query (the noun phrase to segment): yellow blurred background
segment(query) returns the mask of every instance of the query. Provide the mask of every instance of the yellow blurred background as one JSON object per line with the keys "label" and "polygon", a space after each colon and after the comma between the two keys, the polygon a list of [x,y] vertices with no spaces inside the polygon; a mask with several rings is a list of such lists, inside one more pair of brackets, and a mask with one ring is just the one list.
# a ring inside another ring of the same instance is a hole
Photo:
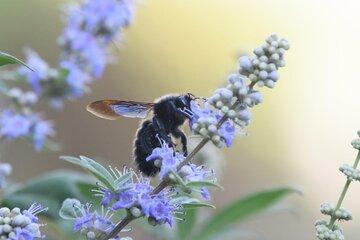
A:
{"label": "yellow blurred background", "polygon": [[[249,52],[273,32],[289,40],[291,48],[286,57],[288,66],[280,70],[281,79],[274,90],[263,89],[265,102],[254,109],[253,120],[248,130],[249,136],[238,138],[232,148],[224,150],[226,159],[222,180],[225,191],[215,193],[214,204],[220,207],[233,200],[246,194],[271,187],[287,185],[298,187],[305,195],[301,197],[290,197],[285,204],[296,212],[292,215],[287,213],[265,216],[248,221],[242,228],[259,232],[263,239],[291,239],[295,240],[314,239],[314,221],[321,216],[318,206],[324,201],[335,203],[345,180],[337,169],[341,163],[351,164],[356,154],[349,144],[360,127],[359,95],[360,58],[360,2],[341,0],[314,1],[306,0],[251,0],[217,0],[141,0],[137,4],[135,21],[117,44],[121,46],[120,51],[114,50],[119,59],[108,68],[104,78],[92,85],[92,93],[75,102],[67,103],[62,112],[45,112],[56,121],[58,141],[64,145],[60,153],[34,153],[32,147],[22,142],[6,144],[1,147],[1,161],[13,163],[14,167],[13,179],[24,180],[49,170],[72,167],[58,159],[59,154],[101,156],[113,165],[131,164],[132,143],[138,122],[133,119],[111,122],[95,118],[85,111],[86,103],[103,98],[116,98],[149,101],[168,92],[190,92],[200,96],[207,96],[226,79],[227,73],[236,70],[238,55]],[[32,47],[55,67],[59,52],[56,42],[62,28],[59,8],[69,1],[51,0],[0,0],[0,49],[20,57],[23,47]],[[343,205],[353,212],[354,220],[343,225],[347,239],[359,239],[357,230],[360,223],[360,187],[354,183]]]}

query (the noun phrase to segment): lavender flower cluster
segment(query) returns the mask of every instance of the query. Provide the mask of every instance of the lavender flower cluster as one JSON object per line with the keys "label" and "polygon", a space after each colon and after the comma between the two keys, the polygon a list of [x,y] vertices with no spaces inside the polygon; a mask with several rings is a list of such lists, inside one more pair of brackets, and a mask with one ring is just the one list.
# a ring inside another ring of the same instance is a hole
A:
{"label": "lavender flower cluster", "polygon": [[[59,68],[53,68],[34,51],[29,49],[25,51],[27,67],[23,66],[8,74],[8,81],[4,81],[1,91],[10,101],[11,105],[0,112],[0,136],[6,140],[12,140],[22,138],[28,139],[32,141],[36,150],[41,150],[48,139],[54,136],[55,130],[52,122],[44,119],[43,115],[36,112],[36,108],[42,99],[48,102],[52,108],[60,109],[65,99],[76,99],[82,96],[88,89],[88,84],[102,76],[111,56],[109,49],[110,44],[118,38],[123,28],[127,27],[133,19],[133,5],[131,0],[84,0],[77,4],[70,5],[65,8],[67,13],[66,20],[67,24],[58,41],[62,51],[59,61]],[[19,88],[25,84],[25,89]]]}
{"label": "lavender flower cluster", "polygon": [[[107,209],[106,214],[98,215],[100,214],[90,212],[90,208],[89,204],[81,205],[77,200],[71,199],[65,200],[59,214],[66,219],[72,219],[75,232],[79,231],[90,240],[93,236],[97,237],[110,232],[114,227],[110,219],[113,214],[123,210],[127,213],[127,217],[133,219],[145,217],[152,226],[166,224],[173,226],[176,214],[184,212],[184,204],[200,204],[199,200],[187,196],[183,194],[197,193],[202,195],[205,200],[209,199],[210,195],[206,187],[194,185],[194,183],[202,183],[205,185],[216,185],[211,171],[207,171],[204,167],[193,164],[187,164],[177,173],[176,169],[177,163],[175,162],[178,157],[165,143],[162,146],[154,150],[153,154],[149,156],[149,162],[156,158],[161,161],[164,176],[169,173],[172,177],[173,181],[172,187],[156,192],[155,188],[150,184],[150,179],[137,174],[132,169],[124,168],[122,172],[116,168],[107,170],[91,159],[81,156],[80,158],[64,157],[65,160],[81,166],[93,173],[102,182],[98,183],[99,188],[93,190],[94,195],[101,198],[101,207]],[[67,218],[65,213],[69,211],[75,205],[73,212],[79,214],[73,214],[73,218]],[[104,218],[108,219],[107,224],[100,226],[97,222],[105,222]]]}
{"label": "lavender flower cluster", "polygon": [[[191,162],[191,157],[210,140],[219,147],[232,145],[235,135],[235,124],[244,127],[250,123],[250,108],[262,102],[261,94],[252,88],[259,81],[250,81],[248,77],[243,71],[243,67],[240,67],[239,74],[230,74],[228,85],[215,91],[214,95],[204,102],[192,101],[189,109],[181,109],[190,119],[190,129],[195,133],[205,137],[195,150],[187,156],[182,152],[168,145],[164,140],[159,138],[160,145],[145,159],[154,163],[160,170],[159,176],[161,183],[156,187],[152,186],[149,179],[137,174],[131,169],[126,168],[122,171],[110,167],[110,171],[93,160],[83,156],[77,157],[62,157],[67,161],[80,166],[91,172],[101,183],[98,189],[94,189],[95,195],[101,197],[101,206],[115,213],[120,210],[125,210],[126,216],[115,227],[109,223],[105,230],[94,227],[96,217],[85,214],[74,217],[74,230],[84,229],[84,234],[91,232],[91,236],[98,236],[97,232],[107,233],[106,237],[101,237],[102,240],[116,237],[125,226],[134,219],[145,217],[151,225],[167,224],[172,227],[177,214],[182,213],[186,207],[212,206],[204,201],[210,200],[209,187],[220,187],[216,182],[215,173],[204,166],[199,166]],[[277,48],[275,53],[279,55],[279,59],[274,59],[272,50],[264,50],[264,55],[269,59],[263,62],[275,65],[274,72],[280,67],[284,66],[283,51]],[[269,45],[289,48],[286,40],[273,35],[266,41],[272,41]],[[69,205],[65,203],[60,213],[65,212]],[[247,73],[256,72],[257,68],[248,68]],[[87,218],[91,223],[88,229]]]}
{"label": "lavender flower cluster", "polygon": [[22,211],[18,208],[14,208],[10,210],[9,208],[5,207],[0,208],[0,239],[4,239],[17,240],[21,239],[28,240],[39,239],[43,239],[44,237],[39,229],[44,225],[40,223],[39,224],[39,220],[37,216],[39,213],[48,210],[39,204],[33,204],[29,209]]}
{"label": "lavender flower cluster", "polygon": [[[66,219],[70,219],[74,220],[73,227],[73,232],[79,232],[87,239],[98,239],[102,234],[106,234],[110,232],[115,226],[112,220],[113,214],[110,210],[104,211],[104,208],[102,208],[100,213],[91,209],[91,204],[81,204],[79,200],[75,199],[67,199],[63,202],[61,216]],[[131,240],[131,238],[119,238],[117,237],[110,240]],[[65,215],[62,213],[67,210],[67,214]]]}
{"label": "lavender flower cluster", "polygon": [[[122,174],[116,170],[119,178],[117,179],[124,179],[119,183],[119,187],[114,191],[104,186],[97,193],[102,197],[101,206],[107,207],[111,205],[111,209],[115,211],[117,210],[124,209],[128,211],[135,218],[142,216],[146,216],[153,225],[167,223],[171,226],[173,223],[173,214],[179,210],[179,205],[172,201],[171,200],[171,192],[163,192],[156,194],[152,194],[153,188],[150,184],[150,180],[142,177],[143,176],[137,176],[133,170],[125,168]],[[127,179],[122,177],[128,175],[130,176]]]}
{"label": "lavender flower cluster", "polygon": [[[266,39],[266,43],[254,50],[255,57],[245,56],[240,57],[239,62],[240,67],[238,73],[229,75],[228,80],[228,86],[217,89],[211,97],[201,106],[194,101],[191,106],[192,118],[190,122],[191,128],[195,133],[211,140],[217,147],[229,147],[232,145],[235,133],[235,124],[242,128],[248,125],[251,119],[251,108],[256,105],[262,102],[262,96],[260,92],[253,89],[255,84],[261,86],[265,85],[271,88],[274,87],[274,82],[278,81],[279,77],[278,72],[279,68],[285,66],[284,53],[290,48],[287,40],[280,38],[276,35],[272,35]],[[221,118],[224,120],[223,124],[219,124]]]}

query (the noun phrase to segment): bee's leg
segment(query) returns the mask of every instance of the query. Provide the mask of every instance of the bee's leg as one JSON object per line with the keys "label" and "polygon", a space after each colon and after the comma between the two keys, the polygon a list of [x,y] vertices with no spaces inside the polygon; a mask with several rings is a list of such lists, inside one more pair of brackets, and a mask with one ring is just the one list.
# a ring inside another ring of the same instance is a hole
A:
{"label": "bee's leg", "polygon": [[180,138],[182,145],[182,149],[184,156],[187,156],[188,155],[187,144],[187,138],[184,132],[178,128],[176,129],[171,133],[177,138]]}
{"label": "bee's leg", "polygon": [[166,130],[164,125],[161,119],[155,116],[153,118],[153,125],[156,131],[159,135],[160,138],[165,141],[172,147],[174,147],[174,145],[172,141],[170,136],[166,133]]}
{"label": "bee's leg", "polygon": [[171,110],[180,116],[183,116],[187,118],[191,118],[190,117],[186,112],[181,110],[182,109],[177,108],[174,102],[170,102],[169,104],[171,109],[173,109]]}

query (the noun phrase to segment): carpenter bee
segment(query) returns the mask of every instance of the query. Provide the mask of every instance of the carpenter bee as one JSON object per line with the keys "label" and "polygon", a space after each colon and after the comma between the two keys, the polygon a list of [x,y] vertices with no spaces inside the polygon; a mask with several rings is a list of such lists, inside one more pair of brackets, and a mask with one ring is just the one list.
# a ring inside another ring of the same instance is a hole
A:
{"label": "carpenter bee", "polygon": [[154,176],[160,171],[160,167],[153,161],[147,161],[146,158],[152,153],[153,149],[161,146],[161,139],[171,147],[175,147],[171,137],[174,137],[181,140],[183,154],[187,156],[187,139],[185,134],[180,128],[186,120],[191,118],[190,101],[197,99],[192,93],[179,95],[168,95],[160,98],[152,103],[131,101],[111,100],[102,100],[91,103],[87,106],[87,110],[91,113],[101,118],[111,120],[117,120],[120,116],[134,118],[146,118],[149,112],[153,111],[153,117],[142,122],[136,134],[136,138],[134,142],[134,158],[139,170],[147,176]]}

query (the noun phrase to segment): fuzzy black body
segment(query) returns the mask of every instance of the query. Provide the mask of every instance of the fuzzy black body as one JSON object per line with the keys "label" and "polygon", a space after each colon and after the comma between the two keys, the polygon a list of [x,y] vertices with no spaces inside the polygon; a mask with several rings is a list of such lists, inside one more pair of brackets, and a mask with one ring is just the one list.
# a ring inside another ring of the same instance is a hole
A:
{"label": "fuzzy black body", "polygon": [[153,110],[153,119],[143,121],[136,135],[136,138],[134,144],[134,157],[140,171],[148,176],[154,176],[160,171],[159,167],[155,166],[153,161],[146,161],[146,158],[152,153],[153,149],[161,146],[159,138],[165,141],[169,146],[174,147],[170,136],[181,139],[183,155],[187,156],[187,140],[185,134],[181,131],[179,127],[184,124],[184,123],[189,116],[182,111],[184,109],[190,109],[190,102],[193,97],[189,94],[185,95],[172,95],[163,97],[156,101]]}

